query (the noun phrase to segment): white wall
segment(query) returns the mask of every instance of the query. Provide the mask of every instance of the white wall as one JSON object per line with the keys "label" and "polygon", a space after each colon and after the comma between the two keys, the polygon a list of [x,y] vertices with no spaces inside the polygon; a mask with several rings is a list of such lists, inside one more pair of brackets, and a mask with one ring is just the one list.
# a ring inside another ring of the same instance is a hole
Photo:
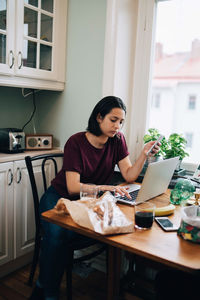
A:
{"label": "white wall", "polygon": [[[29,96],[25,99],[22,95],[22,90],[18,88],[8,87],[0,87],[0,128],[6,128],[10,127],[15,128],[19,128],[21,129],[30,118],[31,114],[32,114],[33,108],[32,98],[33,97]],[[26,126],[26,132],[29,132],[33,127],[31,122],[30,124]],[[38,123],[37,120],[37,116],[36,114],[35,119],[36,123]],[[36,100],[38,96],[36,93]]]}
{"label": "white wall", "polygon": [[[165,134],[166,138],[173,132],[174,124],[174,110],[175,98],[174,100],[175,95],[174,88],[160,87],[155,87],[153,90],[153,94],[159,94],[160,96],[160,107],[157,108],[153,107],[151,109],[151,113],[149,122],[149,126],[153,128],[159,128],[160,133]],[[165,104],[168,103],[168,105]]]}

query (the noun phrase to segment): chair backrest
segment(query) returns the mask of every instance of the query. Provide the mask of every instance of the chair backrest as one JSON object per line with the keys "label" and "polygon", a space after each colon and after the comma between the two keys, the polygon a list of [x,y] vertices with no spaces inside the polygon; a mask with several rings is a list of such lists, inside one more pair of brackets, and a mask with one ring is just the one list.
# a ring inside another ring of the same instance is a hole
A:
{"label": "chair backrest", "polygon": [[52,161],[53,163],[55,177],[58,171],[58,168],[56,158],[63,157],[63,153],[48,153],[50,154],[45,154],[34,156],[33,157],[27,156],[25,157],[25,161],[29,176],[32,192],[34,204],[34,210],[35,218],[36,232],[38,232],[41,230],[40,225],[39,205],[39,198],[38,189],[34,172],[33,167],[33,161],[41,160],[41,166],[42,176],[44,191],[48,190],[47,189],[47,182],[45,170],[45,165],[47,161]]}

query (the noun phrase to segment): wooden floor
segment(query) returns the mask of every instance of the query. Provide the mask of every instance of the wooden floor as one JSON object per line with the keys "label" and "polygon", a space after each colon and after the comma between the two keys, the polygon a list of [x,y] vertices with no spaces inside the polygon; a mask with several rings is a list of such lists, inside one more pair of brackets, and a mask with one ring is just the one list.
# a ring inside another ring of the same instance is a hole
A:
{"label": "wooden floor", "polygon": [[[87,278],[83,278],[73,273],[73,300],[106,300],[106,278],[105,273],[94,270]],[[1,279],[0,280],[0,300],[23,300],[28,299],[31,294],[32,288],[26,284],[29,274],[30,266],[27,266]],[[132,293],[125,291],[120,296],[120,300],[140,300],[145,299],[133,295]],[[66,299],[65,294],[65,280],[63,279],[61,286],[61,295],[60,300]],[[37,273],[36,276],[37,279]]]}

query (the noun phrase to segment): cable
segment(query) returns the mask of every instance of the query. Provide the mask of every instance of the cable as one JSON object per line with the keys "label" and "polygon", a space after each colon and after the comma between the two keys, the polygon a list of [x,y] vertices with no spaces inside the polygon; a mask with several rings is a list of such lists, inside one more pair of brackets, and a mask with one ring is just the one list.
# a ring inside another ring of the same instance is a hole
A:
{"label": "cable", "polygon": [[24,88],[22,88],[22,94],[24,98],[27,97],[33,93],[31,92],[30,92],[26,94],[25,93]]}
{"label": "cable", "polygon": [[[32,91],[25,94],[25,90],[26,89],[22,88],[22,94],[24,98],[28,97],[29,95],[33,94],[33,90]],[[38,90],[34,90],[35,93],[37,93],[41,91],[40,89],[36,89]]]}
{"label": "cable", "polygon": [[34,115],[36,110],[35,96],[35,92],[33,89],[32,91],[33,99],[32,97],[33,103],[33,107],[34,105],[33,112],[32,111],[31,115],[29,119],[22,128],[22,131],[24,131],[24,129],[31,121]]}

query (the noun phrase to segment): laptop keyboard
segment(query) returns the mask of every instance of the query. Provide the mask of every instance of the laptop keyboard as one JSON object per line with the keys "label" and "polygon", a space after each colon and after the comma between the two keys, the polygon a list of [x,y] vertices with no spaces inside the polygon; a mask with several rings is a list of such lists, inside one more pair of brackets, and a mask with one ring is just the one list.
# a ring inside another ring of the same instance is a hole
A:
{"label": "laptop keyboard", "polygon": [[131,192],[129,192],[129,194],[131,197],[131,199],[129,198],[125,195],[126,196],[121,196],[121,194],[118,198],[118,201],[123,200],[121,201],[131,202],[129,203],[135,202],[136,199],[139,191],[139,189],[137,190],[135,190]]}

